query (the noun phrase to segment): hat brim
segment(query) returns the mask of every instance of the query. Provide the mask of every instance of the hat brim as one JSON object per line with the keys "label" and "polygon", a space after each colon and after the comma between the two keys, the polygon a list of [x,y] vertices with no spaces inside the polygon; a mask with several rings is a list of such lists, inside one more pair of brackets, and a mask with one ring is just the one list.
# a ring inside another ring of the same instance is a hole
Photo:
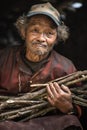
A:
{"label": "hat brim", "polygon": [[47,13],[43,12],[31,12],[26,15],[28,17],[33,17],[31,16],[42,14],[47,16],[51,18],[56,24],[58,27],[60,25],[60,21],[59,21],[54,17],[50,14],[46,12]]}

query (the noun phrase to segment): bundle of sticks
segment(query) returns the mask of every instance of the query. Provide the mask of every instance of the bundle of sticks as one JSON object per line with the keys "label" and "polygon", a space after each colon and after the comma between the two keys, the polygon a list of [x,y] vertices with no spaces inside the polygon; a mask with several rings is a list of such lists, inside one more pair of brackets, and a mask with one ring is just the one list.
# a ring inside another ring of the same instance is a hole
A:
{"label": "bundle of sticks", "polygon": [[[46,89],[47,84],[49,84],[51,82],[56,82],[61,86],[63,84],[69,87],[70,90],[72,94],[72,100],[74,104],[77,104],[84,107],[87,107],[87,70],[83,70],[85,71],[78,71],[73,73],[59,78],[51,81],[47,83],[43,84],[32,84],[31,87],[32,87],[31,91],[20,96],[13,97],[11,96],[0,96],[0,121],[7,120],[22,121],[26,121],[32,118],[39,117],[37,116],[42,116],[56,109],[56,108],[51,106],[47,100],[46,97],[47,96]],[[78,83],[83,83],[80,85],[75,85]]]}

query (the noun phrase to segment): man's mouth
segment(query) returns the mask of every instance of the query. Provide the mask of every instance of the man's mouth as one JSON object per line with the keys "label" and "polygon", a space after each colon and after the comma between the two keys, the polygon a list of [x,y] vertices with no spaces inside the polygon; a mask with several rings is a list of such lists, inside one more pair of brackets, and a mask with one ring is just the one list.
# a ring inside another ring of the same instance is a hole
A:
{"label": "man's mouth", "polygon": [[35,45],[39,47],[43,47],[46,48],[47,46],[47,44],[45,43],[33,43],[33,45]]}

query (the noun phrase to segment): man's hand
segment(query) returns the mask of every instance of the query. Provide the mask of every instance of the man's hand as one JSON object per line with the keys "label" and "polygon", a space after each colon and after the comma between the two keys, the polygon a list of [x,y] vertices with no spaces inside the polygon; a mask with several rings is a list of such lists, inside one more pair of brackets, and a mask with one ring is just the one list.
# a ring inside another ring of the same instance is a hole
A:
{"label": "man's hand", "polygon": [[47,97],[49,102],[50,102],[52,106],[54,106],[60,110],[60,111],[64,113],[68,113],[72,108],[73,110],[72,100],[71,93],[68,87],[67,87],[63,85],[61,87],[57,84],[59,83],[53,82],[55,83],[49,83],[51,84],[47,85],[47,89],[48,97]]}

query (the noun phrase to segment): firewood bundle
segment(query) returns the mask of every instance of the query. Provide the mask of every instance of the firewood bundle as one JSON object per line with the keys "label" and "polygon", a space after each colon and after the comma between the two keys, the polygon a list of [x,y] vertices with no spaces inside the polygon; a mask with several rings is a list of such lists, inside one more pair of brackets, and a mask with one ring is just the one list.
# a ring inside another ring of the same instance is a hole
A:
{"label": "firewood bundle", "polygon": [[[51,81],[47,83],[43,84],[32,84],[31,87],[32,87],[31,91],[27,93],[20,96],[13,97],[11,96],[0,96],[0,121],[7,120],[22,121],[26,121],[32,118],[39,117],[37,116],[42,116],[56,109],[56,108],[51,106],[48,102],[46,98],[47,95],[46,90],[46,86],[51,82],[56,82],[61,86],[63,84],[67,86],[68,86],[71,91],[72,95],[72,100],[74,104],[77,104],[84,107],[87,107],[87,70],[83,70],[85,71],[78,71],[73,73],[59,78]],[[83,83],[80,85],[75,85],[78,83]]]}

